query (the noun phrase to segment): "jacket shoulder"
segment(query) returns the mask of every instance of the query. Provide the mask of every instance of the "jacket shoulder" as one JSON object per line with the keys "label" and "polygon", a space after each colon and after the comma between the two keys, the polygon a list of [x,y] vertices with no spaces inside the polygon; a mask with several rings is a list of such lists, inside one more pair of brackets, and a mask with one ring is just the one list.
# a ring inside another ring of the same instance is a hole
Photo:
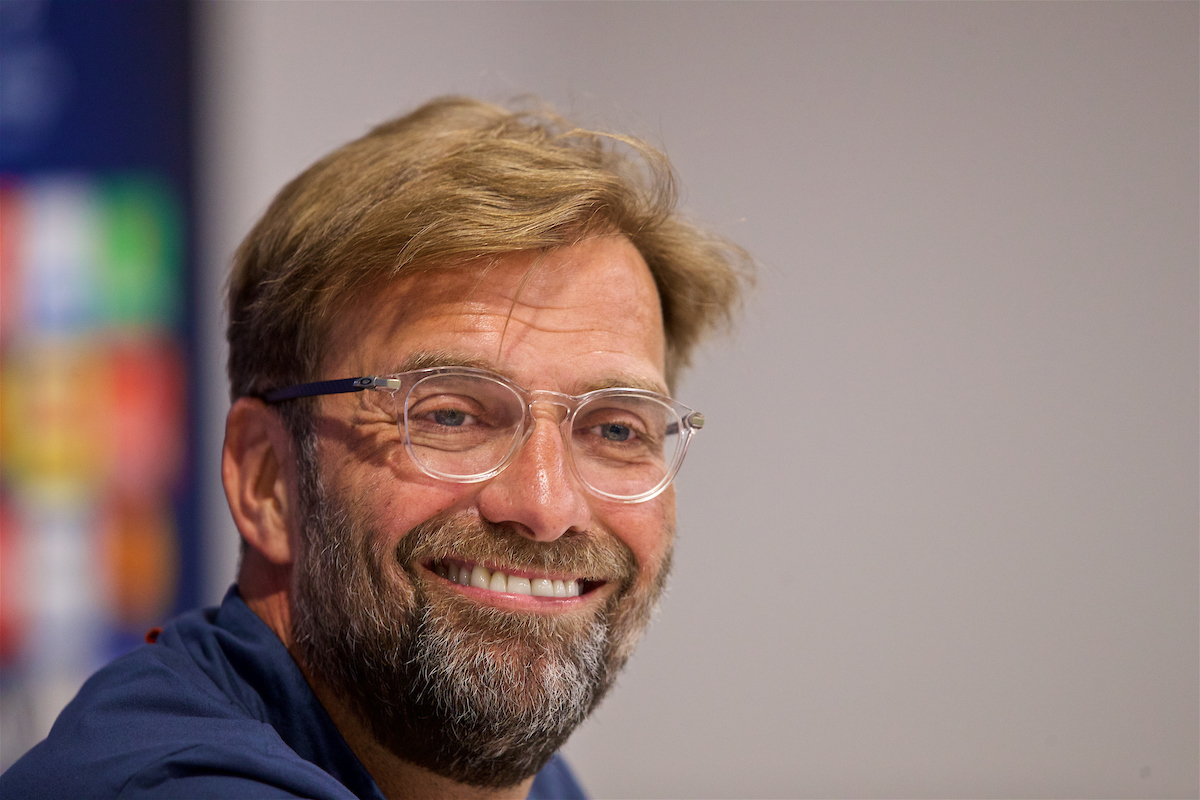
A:
{"label": "jacket shoulder", "polygon": [[0,776],[0,796],[30,798],[205,797],[263,796],[349,797],[345,789],[319,768],[299,757],[264,720],[250,699],[219,685],[188,650],[155,644],[141,647],[106,666],[89,679],[59,717],[48,736]]}

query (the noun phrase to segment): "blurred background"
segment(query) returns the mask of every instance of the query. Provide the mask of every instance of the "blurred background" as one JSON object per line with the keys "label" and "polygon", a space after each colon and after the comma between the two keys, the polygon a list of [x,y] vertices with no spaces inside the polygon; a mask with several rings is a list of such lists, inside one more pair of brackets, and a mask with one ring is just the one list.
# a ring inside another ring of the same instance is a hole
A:
{"label": "blurred background", "polygon": [[666,148],[681,175],[685,210],[750,249],[762,266],[738,333],[706,349],[678,393],[709,420],[680,478],[676,572],[661,614],[609,700],[567,745],[568,756],[595,797],[1197,797],[1200,778],[1200,3],[1184,2],[1034,3],[762,3],[0,2],[0,762],[6,766],[41,736],[84,678],[175,611],[217,601],[234,577],[238,542],[217,481],[226,391],[221,290],[232,250],[284,182],[330,149],[438,94],[465,93],[500,102],[535,93],[586,125],[638,134]]}
{"label": "blurred background", "polygon": [[97,667],[141,642],[146,630],[172,612],[207,600],[210,577],[202,567],[206,532],[198,509],[197,426],[202,417],[193,368],[203,347],[195,327],[196,261],[193,45],[196,30],[192,8],[175,3],[49,3],[0,1],[0,526],[0,766],[6,766],[46,733],[59,711]]}

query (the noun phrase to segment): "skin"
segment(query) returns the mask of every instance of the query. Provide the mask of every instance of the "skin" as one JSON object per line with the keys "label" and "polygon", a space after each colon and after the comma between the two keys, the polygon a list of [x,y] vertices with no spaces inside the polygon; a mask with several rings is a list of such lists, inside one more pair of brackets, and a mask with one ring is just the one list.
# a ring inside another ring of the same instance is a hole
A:
{"label": "skin", "polygon": [[[436,353],[502,374],[525,388],[577,394],[605,386],[628,385],[666,392],[662,312],[653,279],[640,254],[623,236],[605,236],[542,254],[515,253],[468,268],[405,277],[362,299],[333,334],[324,361],[321,379],[387,374],[417,354]],[[533,434],[505,472],[483,483],[456,484],[429,477],[410,462],[394,420],[380,412],[369,393],[321,397],[316,422],[319,470],[331,493],[356,499],[356,509],[384,535],[397,540],[418,524],[442,512],[464,513],[509,526],[540,543],[601,528],[620,538],[636,556],[639,585],[649,586],[663,567],[674,528],[674,489],[640,505],[615,503],[589,494],[569,469],[555,408],[535,405]],[[239,591],[250,606],[292,650],[290,606],[295,560],[299,552],[295,458],[291,440],[274,410],[253,398],[236,400],[228,416],[222,470],[233,518],[248,546],[239,575]],[[358,716],[300,665],[314,690],[357,755],[389,798],[418,797],[524,798],[533,779],[503,790],[484,790],[455,783],[410,764],[381,747]],[[435,591],[457,592],[474,600],[526,613],[583,614],[592,612],[615,588],[607,584],[578,599],[534,598],[486,592],[452,584],[427,571],[421,575]]]}

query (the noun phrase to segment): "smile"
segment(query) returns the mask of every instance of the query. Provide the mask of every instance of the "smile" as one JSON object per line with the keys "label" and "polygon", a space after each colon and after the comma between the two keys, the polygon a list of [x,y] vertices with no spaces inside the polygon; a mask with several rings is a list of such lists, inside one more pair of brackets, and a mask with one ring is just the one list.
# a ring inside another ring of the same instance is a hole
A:
{"label": "smile", "polygon": [[491,570],[479,564],[446,559],[432,561],[426,568],[448,581],[494,593],[551,598],[571,598],[578,597],[599,586],[601,582],[578,579],[563,579],[546,576],[524,576],[506,573],[500,570]]}

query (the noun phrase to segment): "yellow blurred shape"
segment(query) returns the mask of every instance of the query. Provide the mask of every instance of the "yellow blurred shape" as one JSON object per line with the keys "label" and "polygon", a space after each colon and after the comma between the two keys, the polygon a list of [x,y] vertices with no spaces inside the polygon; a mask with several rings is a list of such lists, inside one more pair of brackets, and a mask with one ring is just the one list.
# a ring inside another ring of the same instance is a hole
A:
{"label": "yellow blurred shape", "polygon": [[88,340],[40,340],[33,343],[8,348],[0,377],[0,455],[6,475],[16,483],[68,483],[93,485],[103,481],[107,432],[105,424],[110,415],[107,405],[111,396],[107,383],[110,377],[100,347]]}

